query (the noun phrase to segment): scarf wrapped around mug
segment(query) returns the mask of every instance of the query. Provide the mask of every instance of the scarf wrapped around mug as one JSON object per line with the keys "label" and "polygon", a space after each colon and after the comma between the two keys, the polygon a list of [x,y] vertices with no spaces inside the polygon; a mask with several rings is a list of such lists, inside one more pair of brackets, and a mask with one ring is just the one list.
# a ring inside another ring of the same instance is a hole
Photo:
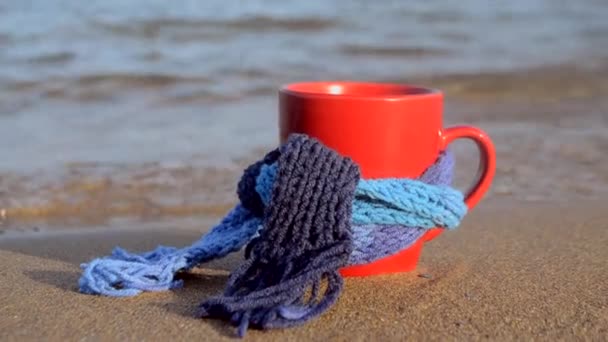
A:
{"label": "scarf wrapped around mug", "polygon": [[134,254],[117,247],[110,256],[96,259],[82,265],[83,273],[79,281],[80,292],[112,296],[133,296],[145,291],[162,291],[182,286],[181,280],[174,278],[177,274],[245,247],[245,261],[230,274],[224,293],[201,302],[199,312],[201,317],[213,317],[228,320],[238,327],[238,335],[243,337],[249,326],[262,329],[283,328],[302,324],[324,312],[333,305],[341,293],[343,282],[338,270],[348,265],[365,264],[396,253],[412,245],[429,229],[436,227],[451,229],[457,227],[467,211],[462,193],[450,187],[454,167],[453,155],[444,151],[419,179],[361,179],[358,165],[315,139],[301,134],[290,135],[287,142],[247,168],[238,184],[237,191],[240,202],[208,233],[189,247],[179,248],[160,246],[151,252]]}

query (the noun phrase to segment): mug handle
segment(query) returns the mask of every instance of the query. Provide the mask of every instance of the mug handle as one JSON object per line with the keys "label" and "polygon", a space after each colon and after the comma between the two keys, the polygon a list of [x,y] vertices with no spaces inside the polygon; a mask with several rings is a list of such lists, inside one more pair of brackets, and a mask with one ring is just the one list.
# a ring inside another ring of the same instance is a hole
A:
{"label": "mug handle", "polygon": [[[439,132],[440,136],[440,150],[445,151],[450,143],[458,139],[464,138],[472,140],[476,143],[479,151],[480,159],[479,168],[473,185],[466,191],[465,202],[469,210],[473,209],[479,202],[490,187],[495,174],[496,162],[495,148],[489,136],[483,131],[475,127],[467,126],[455,126],[444,129]],[[428,231],[424,236],[424,241],[430,241],[441,233],[442,229],[435,228]]]}

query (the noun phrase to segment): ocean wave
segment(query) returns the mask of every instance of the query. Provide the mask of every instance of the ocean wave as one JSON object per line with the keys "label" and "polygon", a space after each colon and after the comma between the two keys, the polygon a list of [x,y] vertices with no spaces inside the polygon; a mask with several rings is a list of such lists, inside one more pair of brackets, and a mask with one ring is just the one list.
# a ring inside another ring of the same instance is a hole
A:
{"label": "ocean wave", "polygon": [[[432,75],[416,78],[387,78],[380,80],[387,82],[425,84],[442,90],[452,100],[465,101],[478,104],[504,102],[512,101],[519,104],[542,103],[557,103],[568,100],[584,100],[593,101],[604,98],[604,94],[608,93],[608,58],[587,59],[585,67],[578,64],[556,64],[533,68],[521,69],[516,72],[510,71],[496,71],[480,73],[457,73]],[[521,118],[534,119],[528,112],[521,112]],[[510,115],[509,120],[514,118]]]}
{"label": "ocean wave", "polygon": [[229,94],[231,93],[224,94],[204,89],[198,89],[200,90],[181,91],[169,92],[168,94],[164,94],[162,98],[157,100],[156,105],[170,106],[177,105],[192,105],[196,104],[207,105],[213,104],[215,105],[238,101],[243,99],[244,94]]}
{"label": "ocean wave", "polygon": [[152,73],[141,74],[139,73],[106,73],[102,74],[91,74],[81,76],[75,79],[75,83],[80,86],[92,86],[102,84],[107,84],[143,88],[152,88],[168,86],[180,83],[207,83],[212,81],[210,79],[203,77],[190,77],[172,74]]}
{"label": "ocean wave", "polygon": [[60,174],[49,175],[44,173],[20,174],[0,173],[0,210],[3,214],[0,221],[18,222],[60,219],[64,222],[85,223],[96,223],[120,217],[154,218],[169,217],[183,217],[199,215],[221,215],[235,202],[234,188],[242,167],[226,168],[207,166],[182,165],[166,166],[156,163],[133,165],[108,165],[93,163],[74,163]]}
{"label": "ocean wave", "polygon": [[382,45],[363,45],[345,44],[338,47],[338,49],[342,54],[355,57],[387,57],[400,58],[423,57],[445,56],[450,54],[449,50],[439,48],[423,47],[410,47]]}
{"label": "ocean wave", "polygon": [[289,18],[279,18],[264,16],[257,16],[255,17],[250,17],[224,22],[225,27],[230,28],[234,28],[244,30],[252,30],[256,31],[275,30],[302,31],[322,31],[333,28],[339,25],[339,22],[335,19],[327,19],[315,17]]}
{"label": "ocean wave", "polygon": [[179,31],[190,32],[190,36],[177,36],[183,39],[194,38],[228,37],[226,30],[230,31],[230,33],[241,32],[245,33],[275,31],[306,32],[318,32],[337,27],[340,23],[335,19],[328,19],[313,17],[280,18],[268,16],[253,16],[222,20],[212,19],[159,18],[122,22],[94,21],[92,25],[113,34],[150,38],[157,37],[167,31]]}
{"label": "ocean wave", "polygon": [[30,57],[26,59],[27,62],[33,64],[61,64],[69,62],[76,58],[76,54],[71,52],[63,51],[61,52],[43,54],[36,56]]}
{"label": "ocean wave", "polygon": [[277,87],[276,87],[268,85],[266,86],[254,86],[246,90],[246,95],[251,96],[268,96],[275,95],[278,91]]}
{"label": "ocean wave", "polygon": [[239,67],[232,68],[225,68],[217,70],[216,74],[219,75],[239,78],[240,79],[249,79],[254,78],[256,79],[276,77],[277,75],[276,73],[267,69],[252,67]]}
{"label": "ocean wave", "polygon": [[416,15],[418,20],[427,24],[431,24],[446,23],[454,24],[464,22],[470,18],[470,17],[461,12],[456,11],[442,10],[434,10],[436,11],[419,13]]}
{"label": "ocean wave", "polygon": [[69,78],[60,78],[54,77],[37,80],[6,80],[0,83],[0,89],[17,96],[21,95],[28,96],[35,94],[37,98],[67,99],[79,101],[98,101],[107,100],[115,96],[132,95],[136,91],[155,91],[186,84],[198,87],[208,85],[212,80],[202,76],[190,77],[178,75],[155,73],[142,74],[136,73],[99,73],[78,76]]}
{"label": "ocean wave", "polygon": [[185,76],[173,74],[153,73],[95,73],[93,74],[86,74],[73,77],[54,77],[36,80],[6,80],[4,85],[6,89],[15,91],[42,88],[50,84],[56,84],[75,87],[83,87],[103,85],[122,86],[141,88],[153,88],[169,86],[182,83],[193,84],[205,84],[213,81],[208,78],[200,76]]}
{"label": "ocean wave", "polygon": [[[187,76],[175,74],[151,73],[96,73],[67,78],[49,78],[37,80],[0,80],[1,98],[6,98],[4,109],[36,99],[46,98],[82,101],[98,101],[121,97],[135,98],[145,92],[154,93],[154,104],[168,105],[181,104],[216,104],[229,103],[259,96],[275,96],[279,85],[287,81],[285,76],[268,69],[252,67],[248,68],[219,69],[207,76]],[[557,64],[534,68],[523,69],[517,72],[497,71],[478,73],[430,74],[426,76],[410,77],[406,79],[389,77],[377,78],[377,81],[424,84],[444,90],[452,99],[472,101],[516,100],[545,99],[549,102],[556,98],[571,99],[590,99],[599,98],[606,93],[608,85],[605,76],[608,71],[608,58],[596,58],[587,60],[584,68],[577,64]],[[421,57],[427,52],[401,48],[352,47],[350,54],[383,53],[391,57],[420,54]],[[225,87],[228,83],[236,86]],[[218,80],[225,84],[217,85]]]}

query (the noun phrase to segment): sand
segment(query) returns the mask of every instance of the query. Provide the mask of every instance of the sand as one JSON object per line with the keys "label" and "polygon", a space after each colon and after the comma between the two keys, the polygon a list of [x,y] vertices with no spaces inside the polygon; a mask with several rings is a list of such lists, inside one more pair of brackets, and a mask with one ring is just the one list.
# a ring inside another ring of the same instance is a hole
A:
{"label": "sand", "polygon": [[[285,341],[318,340],[480,340],[602,340],[608,336],[608,217],[604,201],[567,203],[537,202],[527,207],[512,201],[490,199],[468,215],[457,231],[444,233],[425,247],[418,269],[412,273],[347,279],[345,288],[337,304],[320,317],[302,326],[285,330],[259,331],[250,329],[245,340]],[[7,237],[0,240],[0,341],[48,340],[57,341],[90,340],[234,340],[234,329],[224,321],[193,318],[197,304],[205,298],[222,290],[229,270],[238,264],[241,256],[235,255],[207,265],[185,278],[185,288],[171,292],[143,294],[137,297],[120,299],[79,294],[76,287],[80,263],[107,253],[116,244],[134,250],[147,250],[159,244],[184,245],[199,237],[201,231],[158,227],[131,231],[106,229],[75,231],[71,230]]]}

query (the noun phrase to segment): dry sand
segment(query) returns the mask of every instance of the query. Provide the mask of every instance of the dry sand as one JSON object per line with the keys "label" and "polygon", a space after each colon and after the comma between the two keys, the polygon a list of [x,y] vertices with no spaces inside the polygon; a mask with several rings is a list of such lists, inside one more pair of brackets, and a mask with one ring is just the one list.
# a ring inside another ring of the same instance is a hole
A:
{"label": "dry sand", "polygon": [[[265,331],[249,330],[245,340],[435,340],[604,340],[608,334],[608,218],[605,202],[550,203],[541,202],[525,207],[519,203],[490,199],[469,215],[458,230],[445,233],[425,247],[419,269],[412,273],[364,278],[349,278],[337,304],[322,316],[303,326],[285,330]],[[27,236],[5,237],[0,241],[0,341],[50,340],[221,340],[234,338],[234,328],[222,321],[197,319],[193,317],[197,304],[209,295],[220,292],[225,284],[227,271],[239,263],[238,254],[210,264],[186,277],[184,289],[161,293],[147,293],[137,297],[122,299],[85,295],[77,292],[78,264],[93,257],[107,254],[114,245],[136,250],[150,249],[158,244],[185,245],[199,237],[201,232],[169,228],[163,229],[136,230],[128,232],[98,229],[89,231],[40,233]]]}

